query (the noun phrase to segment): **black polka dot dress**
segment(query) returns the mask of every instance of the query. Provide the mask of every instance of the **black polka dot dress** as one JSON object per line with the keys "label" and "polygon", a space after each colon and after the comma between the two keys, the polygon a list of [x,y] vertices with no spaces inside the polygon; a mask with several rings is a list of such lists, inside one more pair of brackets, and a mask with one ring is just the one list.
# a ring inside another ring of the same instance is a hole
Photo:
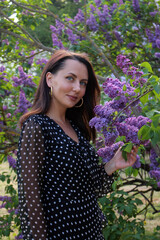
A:
{"label": "black polka dot dress", "polygon": [[21,224],[21,228],[24,240],[72,240],[76,239],[87,240],[99,240],[104,239],[102,233],[102,222],[103,216],[97,202],[97,196],[102,196],[108,192],[113,182],[113,177],[106,174],[103,167],[98,164],[98,158],[93,147],[89,143],[82,135],[78,128],[71,122],[72,126],[75,130],[79,139],[79,143],[76,142],[67,135],[65,133],[60,126],[46,115],[39,114],[29,117],[23,125],[21,136],[19,142],[17,166],[18,182],[19,207]]}

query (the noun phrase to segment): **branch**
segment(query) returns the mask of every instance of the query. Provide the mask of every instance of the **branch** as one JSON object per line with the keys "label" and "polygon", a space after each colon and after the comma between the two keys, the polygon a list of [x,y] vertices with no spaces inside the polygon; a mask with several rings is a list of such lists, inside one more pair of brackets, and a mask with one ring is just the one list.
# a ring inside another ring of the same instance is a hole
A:
{"label": "branch", "polygon": [[5,18],[12,23],[17,27],[20,28],[25,35],[29,36],[29,38],[30,38],[35,42],[39,42],[37,41],[32,37],[34,36],[30,36],[32,35],[28,32],[21,26],[17,23],[16,23],[5,15],[1,10],[0,13],[4,18]]}
{"label": "branch", "polygon": [[117,118],[121,115],[121,112],[122,114],[124,110],[125,110],[130,106],[137,101],[142,97],[149,93],[149,92],[153,91],[153,88],[152,88],[148,90],[141,95],[139,95],[132,101],[119,112],[113,122],[115,122]]}
{"label": "branch", "polygon": [[16,135],[16,136],[20,136],[20,131],[16,130],[2,124],[0,124],[0,128],[2,129],[9,134]]}
{"label": "branch", "polygon": [[41,8],[37,7],[36,6],[36,10],[34,5],[33,7],[35,8],[33,9],[25,6],[28,6],[23,4],[18,3],[13,0],[11,0],[11,2],[18,6],[19,6],[26,9],[30,11],[36,12],[47,15],[47,16],[51,16],[58,20],[60,22],[65,26],[70,29],[78,35],[86,38],[92,45],[97,51],[99,55],[100,56],[101,56],[106,64],[111,70],[115,77],[119,78],[120,80],[120,77],[118,73],[116,71],[111,63],[108,59],[104,54],[103,52],[98,46],[88,35],[77,30],[77,29],[70,26],[69,25],[68,23],[64,22],[55,14],[47,9],[48,10],[42,10]]}
{"label": "branch", "polygon": [[6,29],[0,29],[1,32],[5,33],[14,37],[17,38],[22,39],[20,40],[24,41],[32,46],[34,46],[49,52],[53,53],[54,51],[54,49],[49,47],[44,46],[43,44],[36,41],[37,42],[34,42],[28,39],[21,36],[20,35]]}
{"label": "branch", "polygon": [[5,148],[0,148],[0,154],[7,154],[12,151],[16,150],[18,148],[18,144],[13,144],[15,145],[10,145]]}

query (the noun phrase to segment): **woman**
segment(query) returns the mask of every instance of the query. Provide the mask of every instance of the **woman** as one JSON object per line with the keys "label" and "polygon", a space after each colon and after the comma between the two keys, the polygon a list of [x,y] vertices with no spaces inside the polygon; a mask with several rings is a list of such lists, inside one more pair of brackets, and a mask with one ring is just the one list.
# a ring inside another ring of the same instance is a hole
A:
{"label": "woman", "polygon": [[24,239],[42,240],[46,239],[50,240],[54,239],[58,240],[81,239],[87,240],[91,239],[98,240],[104,239],[102,233],[102,214],[97,203],[97,196],[101,196],[109,191],[113,180],[112,173],[118,169],[127,167],[133,165],[136,160],[137,149],[133,148],[132,152],[128,156],[128,161],[125,162],[119,149],[111,161],[103,166],[98,166],[98,157],[93,148],[89,143],[90,140],[95,141],[95,129],[91,129],[88,122],[94,115],[93,108],[97,104],[100,97],[100,89],[93,68],[86,55],[74,53],[63,50],[58,50],[53,55],[44,68],[31,111],[24,115],[20,120],[22,127],[22,131],[19,143],[18,160],[17,164],[18,174],[18,185],[21,227]]}

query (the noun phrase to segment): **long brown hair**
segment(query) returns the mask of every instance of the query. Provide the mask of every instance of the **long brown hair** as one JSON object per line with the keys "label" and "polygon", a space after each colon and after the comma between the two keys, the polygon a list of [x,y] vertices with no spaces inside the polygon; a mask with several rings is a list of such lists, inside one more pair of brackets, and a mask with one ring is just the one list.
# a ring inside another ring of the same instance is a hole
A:
{"label": "long brown hair", "polygon": [[72,107],[73,108],[68,108],[66,113],[66,117],[74,122],[80,129],[86,138],[89,140],[95,141],[96,133],[94,128],[90,128],[89,123],[90,119],[94,117],[95,115],[93,110],[96,104],[99,103],[100,95],[100,89],[95,73],[86,53],[76,53],[64,50],[57,50],[52,56],[45,66],[42,73],[39,85],[36,92],[35,97],[32,108],[29,112],[25,114],[20,118],[20,122],[21,126],[26,119],[30,116],[36,114],[46,114],[50,106],[51,101],[50,90],[46,82],[46,75],[48,71],[54,74],[64,67],[65,61],[68,59],[76,60],[82,63],[87,67],[88,73],[88,82],[85,94],[83,98],[84,102],[82,107],[78,108]]}

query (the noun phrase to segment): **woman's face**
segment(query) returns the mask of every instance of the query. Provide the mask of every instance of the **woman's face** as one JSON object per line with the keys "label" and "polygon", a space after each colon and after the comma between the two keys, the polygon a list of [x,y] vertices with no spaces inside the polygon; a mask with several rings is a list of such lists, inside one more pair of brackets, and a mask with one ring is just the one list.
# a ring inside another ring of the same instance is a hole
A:
{"label": "woman's face", "polygon": [[61,69],[55,74],[47,73],[46,77],[48,86],[52,88],[53,92],[52,97],[52,102],[55,106],[59,107],[70,108],[77,104],[84,95],[86,90],[86,88],[88,81],[88,71],[86,66],[82,63],[76,60],[68,59],[64,62],[64,67]]}

